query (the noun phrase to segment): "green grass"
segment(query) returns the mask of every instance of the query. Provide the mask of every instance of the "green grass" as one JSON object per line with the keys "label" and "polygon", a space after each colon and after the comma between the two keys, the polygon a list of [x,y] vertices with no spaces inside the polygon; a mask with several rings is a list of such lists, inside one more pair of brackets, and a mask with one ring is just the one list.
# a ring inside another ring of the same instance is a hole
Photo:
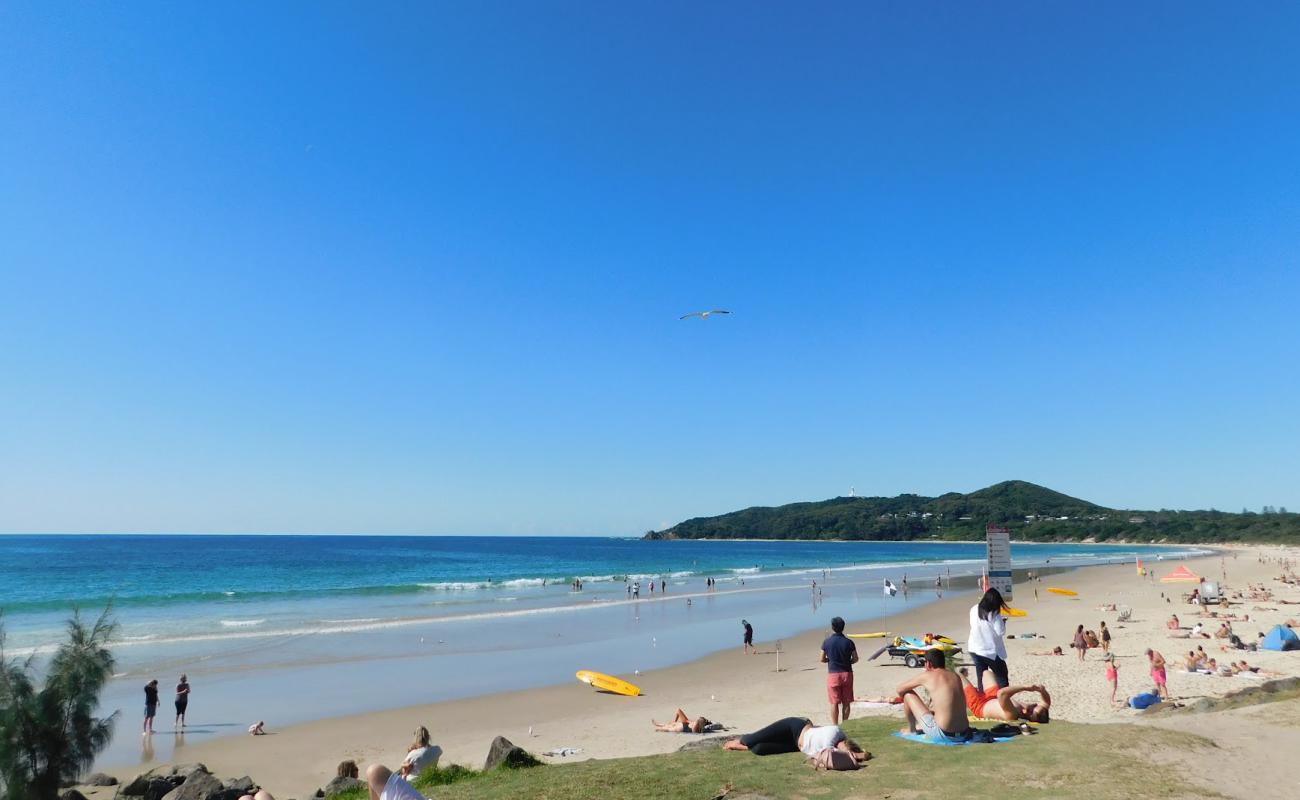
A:
{"label": "green grass", "polygon": [[1040,734],[1004,744],[952,748],[915,744],[889,736],[899,726],[897,720],[867,719],[846,723],[845,731],[875,755],[867,767],[857,772],[817,773],[798,755],[758,757],[745,753],[711,750],[480,773],[455,767],[457,778],[434,785],[416,782],[426,796],[456,800],[515,797],[542,800],[645,800],[649,798],[701,800],[754,793],[783,799],[900,798],[960,797],[964,799],[1028,800],[1051,796],[1055,800],[1117,800],[1121,798],[1212,798],[1217,796],[1186,783],[1177,772],[1160,764],[1160,751],[1172,747],[1183,751],[1214,748],[1208,740],[1183,733],[1129,725],[1082,725],[1059,722],[1040,727]]}

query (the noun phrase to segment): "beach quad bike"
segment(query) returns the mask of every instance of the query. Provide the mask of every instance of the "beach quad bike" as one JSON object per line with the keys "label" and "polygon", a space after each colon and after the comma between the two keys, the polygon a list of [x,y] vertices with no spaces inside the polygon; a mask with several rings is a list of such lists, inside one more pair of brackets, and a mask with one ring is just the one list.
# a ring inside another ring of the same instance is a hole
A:
{"label": "beach quad bike", "polygon": [[896,637],[889,643],[872,655],[869,660],[873,660],[886,653],[892,658],[900,658],[908,668],[916,668],[923,665],[927,650],[940,649],[950,658],[963,649],[956,645],[955,641],[943,635],[926,633],[923,637]]}

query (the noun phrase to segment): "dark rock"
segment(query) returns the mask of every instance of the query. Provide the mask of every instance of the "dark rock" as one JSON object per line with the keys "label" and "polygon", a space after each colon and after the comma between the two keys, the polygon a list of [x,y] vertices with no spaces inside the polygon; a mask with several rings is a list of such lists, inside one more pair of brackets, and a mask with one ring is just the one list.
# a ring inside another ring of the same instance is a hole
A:
{"label": "dark rock", "polygon": [[78,781],[73,779],[64,778],[59,780],[59,788],[63,789],[67,789],[75,786],[80,785]]}
{"label": "dark rock", "polygon": [[59,794],[60,800],[88,800],[82,793],[75,789],[68,789]]}
{"label": "dark rock", "polygon": [[143,800],[159,800],[178,786],[184,780],[178,776],[165,777],[151,771],[139,775],[124,787],[120,788],[120,795],[145,798]]}
{"label": "dark rock", "polygon": [[224,800],[224,794],[227,790],[220,780],[205,771],[193,770],[180,785],[164,796],[163,800]]}
{"label": "dark rock", "polygon": [[100,787],[117,785],[119,782],[117,778],[103,773],[93,773],[84,780],[84,785]]}
{"label": "dark rock", "polygon": [[729,737],[725,736],[715,736],[695,739],[685,744],[678,748],[678,752],[689,752],[705,750],[711,750],[720,748]]}
{"label": "dark rock", "polygon": [[196,771],[209,774],[211,773],[203,763],[183,763],[172,766],[168,774],[172,776],[187,777]]}
{"label": "dark rock", "polygon": [[367,783],[358,779],[349,777],[336,777],[329,782],[323,789],[324,797],[329,798],[342,793],[367,787]]}
{"label": "dark rock", "polygon": [[224,788],[231,790],[237,790],[243,793],[251,793],[257,786],[249,776],[242,776],[244,777],[230,779],[224,782]]}
{"label": "dark rock", "polygon": [[536,757],[514,744],[504,737],[498,735],[492,742],[485,762],[484,771],[489,771],[502,766],[509,768],[521,768],[537,766],[542,763]]}

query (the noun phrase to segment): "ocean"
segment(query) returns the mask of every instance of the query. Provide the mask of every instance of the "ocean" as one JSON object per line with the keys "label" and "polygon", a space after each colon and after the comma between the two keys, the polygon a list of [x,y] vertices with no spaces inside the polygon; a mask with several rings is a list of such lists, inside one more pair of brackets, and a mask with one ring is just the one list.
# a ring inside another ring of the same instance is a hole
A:
{"label": "ocean", "polygon": [[[732,541],[650,541],[622,538],[127,535],[0,536],[0,564],[6,577],[0,598],[9,656],[53,652],[72,608],[95,615],[111,603],[120,628],[114,649],[119,671],[102,698],[105,710],[124,709],[119,733],[100,763],[140,761],[139,742],[121,734],[135,732],[142,685],[155,676],[166,687],[185,671],[194,685],[189,740],[239,729],[255,718],[280,724],[569,681],[578,668],[623,675],[684,662],[739,642],[739,618],[750,619],[759,640],[769,641],[823,625],[836,613],[852,620],[881,616],[939,597],[951,579],[980,574],[984,556],[983,543]],[[1150,546],[1014,545],[1013,565],[1020,569],[1069,567],[1176,556],[1189,551]],[[882,578],[909,585],[909,592],[887,599],[880,590]],[[627,591],[639,582],[639,599]]]}

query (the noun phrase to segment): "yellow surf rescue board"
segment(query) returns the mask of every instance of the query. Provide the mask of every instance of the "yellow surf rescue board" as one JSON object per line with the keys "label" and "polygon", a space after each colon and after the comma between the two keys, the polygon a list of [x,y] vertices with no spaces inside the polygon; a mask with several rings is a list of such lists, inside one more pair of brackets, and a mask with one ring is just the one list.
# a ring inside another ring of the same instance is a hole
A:
{"label": "yellow surf rescue board", "polygon": [[1010,617],[1028,617],[1028,612],[1022,609],[1008,607],[1003,609],[1004,614]]}
{"label": "yellow surf rescue board", "polygon": [[1073,597],[1078,595],[1078,592],[1071,590],[1061,588],[1049,587],[1046,589],[1050,593],[1057,594],[1057,595]]}
{"label": "yellow surf rescue board", "polygon": [[596,689],[621,695],[635,697],[641,694],[639,687],[617,678],[594,671],[583,670],[576,673],[576,678],[581,681],[590,685]]}
{"label": "yellow surf rescue board", "polygon": [[866,633],[848,634],[848,638],[861,639],[884,638],[892,634],[889,632],[875,632],[871,633]]}

